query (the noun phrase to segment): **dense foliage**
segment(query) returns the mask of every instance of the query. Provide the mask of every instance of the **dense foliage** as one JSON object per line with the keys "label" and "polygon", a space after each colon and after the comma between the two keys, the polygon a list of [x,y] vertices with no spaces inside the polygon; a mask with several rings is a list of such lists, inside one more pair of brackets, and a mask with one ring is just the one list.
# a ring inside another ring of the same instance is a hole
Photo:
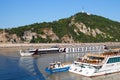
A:
{"label": "dense foliage", "polygon": [[[45,43],[56,42],[62,42],[61,39],[63,36],[67,34],[68,36],[72,36],[75,42],[115,42],[120,41],[120,23],[115,21],[113,21],[103,17],[95,15],[89,15],[86,13],[77,13],[77,14],[68,18],[57,20],[59,21],[47,22],[40,23],[36,23],[29,25],[27,25],[16,28],[12,28],[6,31],[10,33],[8,34],[17,34],[17,36],[22,37],[24,33],[24,31],[29,31],[29,30],[38,34],[44,34],[44,32],[42,30],[45,28],[52,28],[54,33],[59,37],[59,40],[52,41],[48,36],[47,39],[44,39],[40,37],[35,38],[33,37],[34,38],[30,41],[33,43],[36,42],[34,43],[41,42]],[[110,35],[105,37],[103,35],[97,34],[96,38],[91,35],[87,35],[81,32],[78,33],[81,35],[77,35],[74,31],[74,30],[76,27],[75,25],[71,25],[70,27],[71,20],[74,16],[75,18],[75,22],[80,22],[84,24],[88,27],[93,28],[91,29],[96,29],[96,28],[108,35]],[[109,37],[110,36],[112,37]]]}
{"label": "dense foliage", "polygon": [[[97,36],[95,41],[100,42],[115,41],[120,41],[120,23],[118,22],[113,21],[103,17],[94,15],[88,15],[85,13],[80,13],[76,14],[75,22],[76,21],[77,22],[81,22],[85,24],[87,26],[95,29],[96,28],[97,28],[103,32],[113,37],[111,38],[110,39],[108,35],[107,38],[104,38],[100,35]],[[93,40],[94,42],[94,39]]]}

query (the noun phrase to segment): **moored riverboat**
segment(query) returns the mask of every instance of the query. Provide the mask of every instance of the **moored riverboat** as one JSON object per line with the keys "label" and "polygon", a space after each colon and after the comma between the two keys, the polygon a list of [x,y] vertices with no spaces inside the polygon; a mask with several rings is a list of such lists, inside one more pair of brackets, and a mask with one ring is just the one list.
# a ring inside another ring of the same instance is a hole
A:
{"label": "moored riverboat", "polygon": [[71,66],[69,70],[71,72],[76,73],[81,75],[90,77],[102,75],[109,74],[116,72],[119,72],[120,70],[120,49],[115,49],[111,50],[109,52],[105,52],[100,54],[87,54],[83,57],[81,58],[77,58],[76,62],[75,60],[74,62]]}

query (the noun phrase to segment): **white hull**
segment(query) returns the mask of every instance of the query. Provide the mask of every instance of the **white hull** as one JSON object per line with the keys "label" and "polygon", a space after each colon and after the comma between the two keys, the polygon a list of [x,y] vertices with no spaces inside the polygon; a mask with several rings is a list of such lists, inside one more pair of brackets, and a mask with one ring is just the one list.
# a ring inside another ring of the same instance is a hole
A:
{"label": "white hull", "polygon": [[71,72],[85,76],[90,77],[102,75],[111,74],[116,72],[120,72],[120,50],[113,52],[108,52],[101,54],[88,54],[84,57],[82,58],[78,58],[78,60],[73,63],[75,64],[71,64],[71,66],[69,70]]}
{"label": "white hull", "polygon": [[33,52],[22,52],[20,49],[20,55],[23,56],[31,56],[35,53]]}
{"label": "white hull", "polygon": [[[96,71],[92,70],[91,71],[86,69],[82,69],[79,67],[70,66],[72,67],[69,69],[70,72],[78,74],[89,77],[91,77],[103,75],[109,74],[117,72],[120,72],[120,67],[116,68],[109,69],[103,70],[99,70],[101,71],[95,72]],[[85,71],[82,71],[83,70]]]}
{"label": "white hull", "polygon": [[[107,64],[107,60],[106,63],[104,63],[100,69],[96,69],[94,66],[93,68],[91,64],[83,64],[86,66],[82,67],[81,67],[80,63],[79,65],[72,64],[69,70],[71,72],[85,76],[91,77],[96,76],[109,74],[117,72],[120,72],[120,62],[112,63]],[[120,57],[120,56],[116,56],[119,57]],[[112,57],[111,56],[111,58],[112,58]]]}

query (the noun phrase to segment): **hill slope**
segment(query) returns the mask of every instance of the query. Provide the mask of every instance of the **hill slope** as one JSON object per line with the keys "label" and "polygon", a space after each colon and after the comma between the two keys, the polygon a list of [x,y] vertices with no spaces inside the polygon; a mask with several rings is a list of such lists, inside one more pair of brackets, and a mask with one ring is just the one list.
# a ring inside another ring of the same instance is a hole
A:
{"label": "hill slope", "polygon": [[0,32],[2,33],[0,36],[1,37],[5,36],[4,37],[4,39],[0,39],[0,42],[15,42],[19,43],[21,42],[44,43],[51,43],[55,42],[60,43],[73,43],[90,42],[120,42],[120,23],[118,22],[113,21],[103,17],[95,15],[90,15],[86,13],[78,13],[68,18],[61,19],[57,21],[49,22],[37,23],[29,25],[22,26],[17,28],[6,29],[5,31],[1,30]]}

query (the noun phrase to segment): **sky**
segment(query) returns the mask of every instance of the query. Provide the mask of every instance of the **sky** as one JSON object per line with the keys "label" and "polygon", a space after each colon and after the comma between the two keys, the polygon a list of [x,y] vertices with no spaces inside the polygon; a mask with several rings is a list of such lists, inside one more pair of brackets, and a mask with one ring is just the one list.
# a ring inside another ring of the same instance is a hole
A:
{"label": "sky", "polygon": [[105,17],[110,19],[116,21],[120,22],[120,0],[0,0],[0,28],[10,28],[22,26],[32,24],[34,23],[49,22],[55,21],[63,18],[67,18],[71,16],[76,14],[77,13],[82,11],[83,10],[88,13],[97,15]]}

